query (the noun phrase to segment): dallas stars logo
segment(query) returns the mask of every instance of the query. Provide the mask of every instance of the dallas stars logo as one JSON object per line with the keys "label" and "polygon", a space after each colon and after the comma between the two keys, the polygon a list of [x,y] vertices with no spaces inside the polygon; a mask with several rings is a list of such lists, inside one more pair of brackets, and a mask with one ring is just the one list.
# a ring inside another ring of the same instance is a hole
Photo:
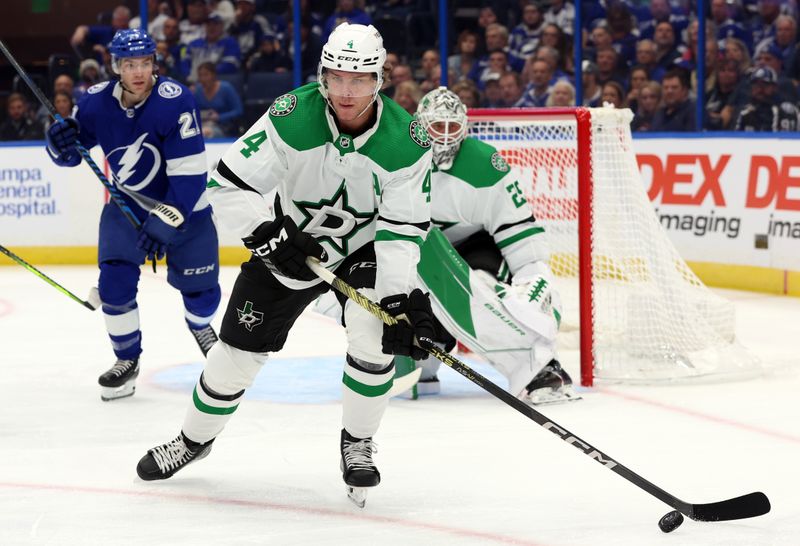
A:
{"label": "dallas stars logo", "polygon": [[237,308],[238,319],[238,323],[245,326],[248,331],[252,331],[254,327],[256,327],[263,323],[263,312],[253,311],[253,303],[248,300],[245,303],[242,309]]}
{"label": "dallas stars logo", "polygon": [[291,94],[285,94],[276,99],[271,106],[269,111],[272,116],[282,117],[290,114],[296,106],[297,100],[296,96]]}
{"label": "dallas stars logo", "polygon": [[301,230],[318,235],[317,241],[327,241],[334,250],[345,256],[349,254],[349,240],[365,227],[369,225],[378,211],[360,212],[350,206],[345,179],[330,199],[323,199],[317,202],[294,201],[294,203],[304,216],[304,221],[297,227]]}

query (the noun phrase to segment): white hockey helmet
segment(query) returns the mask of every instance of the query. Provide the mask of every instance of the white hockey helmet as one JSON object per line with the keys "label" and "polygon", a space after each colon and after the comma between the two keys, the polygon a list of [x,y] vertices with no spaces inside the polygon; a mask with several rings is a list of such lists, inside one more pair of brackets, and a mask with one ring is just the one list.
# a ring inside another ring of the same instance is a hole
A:
{"label": "white hockey helmet", "polygon": [[416,114],[418,120],[426,130],[431,138],[434,164],[441,169],[446,169],[450,168],[467,133],[467,109],[456,94],[444,87],[440,87],[429,92],[421,99]]}
{"label": "white hockey helmet", "polygon": [[375,27],[344,22],[335,28],[329,37],[327,43],[323,46],[321,59],[318,68],[318,80],[320,84],[319,90],[327,100],[331,85],[326,76],[326,69],[338,70],[342,71],[375,74],[375,80],[362,88],[348,88],[347,92],[352,96],[372,96],[374,100],[383,85],[383,69],[386,58],[386,51],[383,45],[383,39]]}

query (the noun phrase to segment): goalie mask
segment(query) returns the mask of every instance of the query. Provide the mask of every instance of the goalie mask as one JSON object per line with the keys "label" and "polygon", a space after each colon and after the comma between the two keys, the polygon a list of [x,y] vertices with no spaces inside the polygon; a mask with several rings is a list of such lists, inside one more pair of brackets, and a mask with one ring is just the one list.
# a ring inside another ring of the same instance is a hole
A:
{"label": "goalie mask", "polygon": [[[383,68],[386,58],[386,53],[380,33],[371,25],[350,24],[345,22],[336,27],[323,47],[321,59],[318,68],[319,91],[331,105],[329,95],[351,97],[372,97],[371,105],[383,85]],[[362,73],[369,76],[362,78],[342,78],[330,73],[330,70],[354,73]]]}
{"label": "goalie mask", "polygon": [[428,133],[431,139],[434,164],[441,170],[446,170],[450,168],[467,133],[467,109],[456,94],[444,87],[439,87],[425,95],[420,101],[416,116]]}

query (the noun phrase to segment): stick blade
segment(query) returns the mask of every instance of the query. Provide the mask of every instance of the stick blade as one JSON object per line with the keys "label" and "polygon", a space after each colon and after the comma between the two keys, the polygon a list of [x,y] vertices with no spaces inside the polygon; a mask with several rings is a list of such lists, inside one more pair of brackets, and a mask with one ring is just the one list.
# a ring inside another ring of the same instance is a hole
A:
{"label": "stick blade", "polygon": [[694,504],[690,514],[685,514],[695,521],[722,521],[743,519],[760,516],[769,512],[771,508],[769,500],[765,494],[761,492],[756,492],[719,502],[704,504]]}

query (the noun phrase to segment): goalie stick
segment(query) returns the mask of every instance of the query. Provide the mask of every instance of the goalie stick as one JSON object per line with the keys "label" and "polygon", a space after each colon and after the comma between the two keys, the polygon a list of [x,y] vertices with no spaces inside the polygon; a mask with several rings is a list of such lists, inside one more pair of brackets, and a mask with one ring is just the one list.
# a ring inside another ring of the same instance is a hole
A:
{"label": "goalie stick", "polygon": [[[110,198],[118,207],[133,227],[137,230],[141,228],[141,223],[121,196],[120,191],[115,184],[120,185],[115,173],[111,171],[114,184],[110,182],[93,159],[88,150],[78,141],[76,147],[82,157],[109,193]],[[0,40],[0,50],[22,79],[28,86],[42,105],[47,109],[51,116],[59,122],[63,121],[63,117],[56,111],[53,105],[31,79],[15,58],[2,40]],[[155,273],[156,267],[156,261],[154,257],[152,264]]]}
{"label": "goalie stick", "polygon": [[[440,349],[434,344],[422,339],[415,342],[430,354],[475,384],[568,443],[572,445],[594,460],[686,516],[696,521],[721,521],[743,519],[762,515],[770,512],[770,502],[763,492],[754,492],[739,497],[711,503],[695,504],[681,500],[649,481],[580,438],[487,379],[450,354]],[[396,319],[375,303],[319,264],[316,259],[308,258],[306,262],[313,272],[335,289],[387,324],[396,324]]]}
{"label": "goalie stick", "polygon": [[91,288],[88,300],[83,300],[26,261],[4,246],[0,245],[0,251],[7,256],[67,296],[91,310],[96,310],[101,304],[100,298],[96,288]]}

